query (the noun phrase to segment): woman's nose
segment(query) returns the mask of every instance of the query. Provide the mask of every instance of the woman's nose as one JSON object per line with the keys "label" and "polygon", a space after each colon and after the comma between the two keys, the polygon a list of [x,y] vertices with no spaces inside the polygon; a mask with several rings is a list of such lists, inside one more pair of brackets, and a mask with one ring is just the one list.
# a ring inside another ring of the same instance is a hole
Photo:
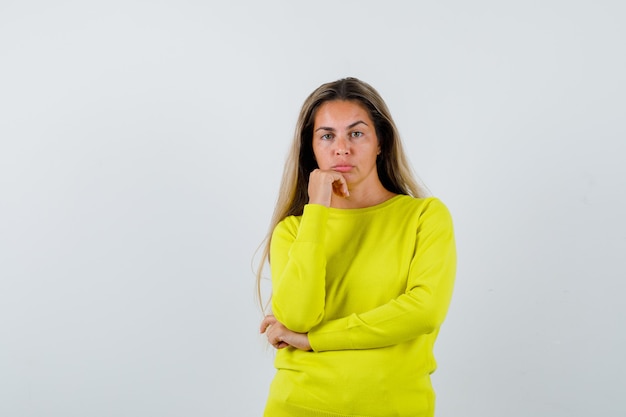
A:
{"label": "woman's nose", "polygon": [[347,140],[343,139],[337,139],[335,143],[336,147],[335,148],[335,154],[338,155],[347,155],[350,153],[349,144]]}

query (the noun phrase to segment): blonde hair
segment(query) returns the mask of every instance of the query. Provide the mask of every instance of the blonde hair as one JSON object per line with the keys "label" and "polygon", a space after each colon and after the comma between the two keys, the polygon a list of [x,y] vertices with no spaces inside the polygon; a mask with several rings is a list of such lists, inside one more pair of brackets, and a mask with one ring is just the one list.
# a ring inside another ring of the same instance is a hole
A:
{"label": "blonde hair", "polygon": [[261,277],[264,263],[269,261],[269,255],[272,233],[277,224],[288,216],[301,215],[308,200],[308,183],[310,173],[318,167],[313,152],[312,145],[313,127],[316,111],[322,103],[336,100],[357,102],[367,110],[374,124],[381,151],[377,161],[378,176],[383,186],[392,193],[410,195],[417,198],[427,196],[426,189],[416,180],[403,149],[398,131],[386,104],[378,92],[368,84],[355,78],[350,77],[321,85],[307,97],[301,109],[296,126],[292,144],[285,165],[278,197],[267,235],[262,244],[263,250],[257,273],[257,293],[260,306],[264,309],[261,292]]}

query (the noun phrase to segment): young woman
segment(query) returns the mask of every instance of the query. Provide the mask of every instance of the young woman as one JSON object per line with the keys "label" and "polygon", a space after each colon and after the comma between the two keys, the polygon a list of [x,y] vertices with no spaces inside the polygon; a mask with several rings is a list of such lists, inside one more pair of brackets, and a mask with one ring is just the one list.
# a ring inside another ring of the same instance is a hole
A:
{"label": "young woman", "polygon": [[448,210],[438,199],[426,197],[415,181],[402,148],[399,136],[386,104],[371,86],[352,77],[319,86],[305,101],[299,117],[290,155],[284,172],[280,194],[272,221],[265,254],[270,263],[272,282],[271,314],[262,321],[260,330],[277,350],[275,365],[277,371],[271,387],[264,415],[268,417],[434,416],[434,395],[429,376],[436,368],[433,345],[446,314],[453,290],[456,260],[452,223]]}

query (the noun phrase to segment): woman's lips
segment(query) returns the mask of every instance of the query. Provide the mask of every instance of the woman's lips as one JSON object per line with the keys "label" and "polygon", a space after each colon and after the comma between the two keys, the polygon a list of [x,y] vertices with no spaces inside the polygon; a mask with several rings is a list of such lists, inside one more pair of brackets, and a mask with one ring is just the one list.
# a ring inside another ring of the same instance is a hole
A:
{"label": "woman's lips", "polygon": [[338,172],[344,173],[352,170],[353,166],[349,165],[336,165],[338,166],[334,166],[332,169]]}

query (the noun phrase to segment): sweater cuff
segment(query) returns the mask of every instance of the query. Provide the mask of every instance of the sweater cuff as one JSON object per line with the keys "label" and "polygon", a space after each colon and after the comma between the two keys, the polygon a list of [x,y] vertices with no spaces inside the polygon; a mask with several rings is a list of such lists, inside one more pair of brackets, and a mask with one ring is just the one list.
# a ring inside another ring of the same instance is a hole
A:
{"label": "sweater cuff", "polygon": [[326,351],[337,350],[354,349],[353,343],[350,339],[348,330],[349,328],[349,317],[333,320],[332,320],[319,325],[310,330],[308,334],[309,342],[313,351],[317,352]]}
{"label": "sweater cuff", "polygon": [[327,207],[316,204],[308,204],[304,206],[303,214],[296,239],[299,242],[323,242],[325,238],[326,226],[329,211]]}

